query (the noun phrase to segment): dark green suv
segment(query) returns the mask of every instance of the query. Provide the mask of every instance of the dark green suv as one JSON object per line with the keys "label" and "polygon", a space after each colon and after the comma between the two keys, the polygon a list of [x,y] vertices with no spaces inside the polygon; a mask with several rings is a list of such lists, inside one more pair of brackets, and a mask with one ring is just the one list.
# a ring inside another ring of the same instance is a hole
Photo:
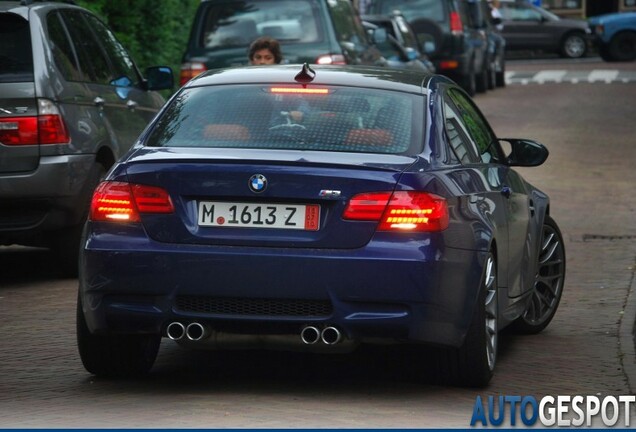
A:
{"label": "dark green suv", "polygon": [[50,247],[55,253],[59,268],[66,277],[77,273],[80,236],[87,215],[93,189],[115,161],[131,147],[148,123],[164,104],[164,98],[156,90],[172,88],[173,72],[167,67],[151,67],[143,77],[123,47],[98,17],[86,10],[70,4],[38,1],[0,1],[0,245],[16,245]]}
{"label": "dark green suv", "polygon": [[488,89],[489,69],[489,55],[488,28],[481,3],[486,0],[373,0],[368,12],[376,14],[389,14],[398,9],[408,21],[421,44],[434,47],[427,51],[438,73],[447,76],[455,81],[472,96],[477,92],[484,92]]}
{"label": "dark green suv", "polygon": [[378,50],[368,39],[360,18],[349,0],[203,0],[196,14],[181,69],[181,85],[205,70],[233,66],[248,65],[247,51],[251,42],[261,36],[270,36],[280,41],[285,63],[386,65],[386,61]]}

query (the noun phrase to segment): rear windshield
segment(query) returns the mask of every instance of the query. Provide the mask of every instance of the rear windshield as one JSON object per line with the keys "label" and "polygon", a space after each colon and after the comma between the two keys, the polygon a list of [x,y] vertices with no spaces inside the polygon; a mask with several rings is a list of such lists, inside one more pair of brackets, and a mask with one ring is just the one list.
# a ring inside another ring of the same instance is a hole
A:
{"label": "rear windshield", "polygon": [[20,16],[10,13],[0,13],[0,82],[22,82],[33,81],[34,77],[33,70],[33,60],[31,46],[31,38],[29,28],[29,23]]}
{"label": "rear windshield", "polygon": [[290,93],[304,90],[299,86],[238,85],[186,89],[174,98],[147,140],[147,146],[277,149],[380,153],[413,155],[419,153],[422,145],[422,133],[424,100],[421,95],[364,88],[324,87],[307,88],[320,93]]}
{"label": "rear windshield", "polygon": [[248,46],[252,41],[262,36],[269,36],[284,42],[300,42],[304,43],[321,41],[323,37],[320,17],[316,2],[308,0],[253,0],[236,2],[210,2],[205,12],[203,23],[203,28],[199,42],[200,46],[213,49],[220,48]]}
{"label": "rear windshield", "polygon": [[447,20],[447,15],[444,8],[444,1],[436,0],[375,0],[378,2],[372,8],[373,12],[379,14],[390,15],[393,11],[397,10],[401,11],[403,15],[409,22],[419,18],[427,18],[435,21],[439,23],[445,23]]}

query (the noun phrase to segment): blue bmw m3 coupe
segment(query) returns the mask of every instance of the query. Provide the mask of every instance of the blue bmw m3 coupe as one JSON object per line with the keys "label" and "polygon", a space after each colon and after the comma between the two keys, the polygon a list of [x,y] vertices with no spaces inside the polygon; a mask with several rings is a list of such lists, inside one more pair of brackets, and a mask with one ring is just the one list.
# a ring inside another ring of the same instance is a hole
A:
{"label": "blue bmw m3 coupe", "polygon": [[549,155],[546,147],[529,139],[499,139],[470,97],[451,80],[438,75],[356,66],[287,65],[213,70],[190,81],[174,95],[128,153],[111,170],[94,193],[82,243],[77,314],[78,347],[85,369],[99,376],[133,376],[150,372],[163,337],[192,348],[265,348],[346,353],[363,344],[406,344],[438,347],[446,383],[482,387],[491,379],[496,363],[499,330],[510,325],[522,333],[538,333],[552,321],[562,295],[565,273],[565,250],[560,230],[550,215],[549,196],[525,181],[513,167],[541,165]]}

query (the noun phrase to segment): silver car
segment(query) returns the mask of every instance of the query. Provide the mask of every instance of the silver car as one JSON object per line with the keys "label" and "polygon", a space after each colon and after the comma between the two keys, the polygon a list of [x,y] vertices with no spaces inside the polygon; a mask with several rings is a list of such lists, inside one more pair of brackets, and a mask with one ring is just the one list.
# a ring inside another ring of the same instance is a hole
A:
{"label": "silver car", "polygon": [[149,67],[144,78],[120,43],[102,21],[87,10],[68,4],[45,2],[26,4],[16,2],[0,2],[0,245],[16,245],[52,247],[63,275],[76,275],[80,234],[87,214],[90,197],[95,186],[117,159],[130,148],[147,124],[164,104],[165,100],[157,90],[173,88],[172,70],[166,67]]}

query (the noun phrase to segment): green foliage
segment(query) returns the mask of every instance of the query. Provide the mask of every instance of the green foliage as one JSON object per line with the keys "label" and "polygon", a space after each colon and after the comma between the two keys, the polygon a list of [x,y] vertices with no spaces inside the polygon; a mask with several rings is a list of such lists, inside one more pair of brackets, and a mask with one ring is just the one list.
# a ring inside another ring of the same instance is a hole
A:
{"label": "green foliage", "polygon": [[150,66],[165,65],[172,67],[177,81],[182,56],[185,50],[190,30],[199,0],[76,0],[77,4],[96,13],[115,33],[120,42],[125,46],[137,64],[141,71]]}

